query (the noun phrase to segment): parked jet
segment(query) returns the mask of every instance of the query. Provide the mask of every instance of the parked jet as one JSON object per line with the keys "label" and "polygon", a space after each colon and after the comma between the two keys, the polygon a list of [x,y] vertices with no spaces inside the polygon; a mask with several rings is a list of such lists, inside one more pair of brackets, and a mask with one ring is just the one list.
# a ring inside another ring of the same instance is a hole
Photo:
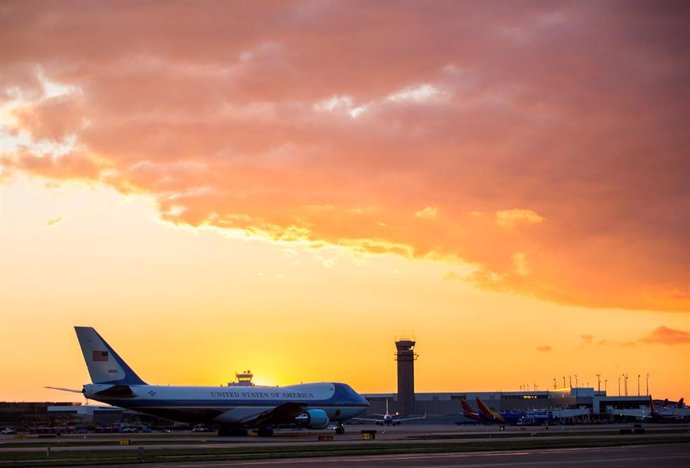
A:
{"label": "parked jet", "polygon": [[670,408],[684,408],[685,404],[684,402],[684,398],[679,398],[681,399],[677,402],[673,401],[669,401],[667,398],[663,400],[653,400],[655,406],[659,406],[663,409],[664,408],[672,407]]}
{"label": "parked jet", "polygon": [[182,422],[220,425],[219,435],[245,435],[248,429],[256,429],[258,435],[272,436],[274,426],[296,426],[314,429],[324,429],[331,423],[336,423],[336,433],[344,433],[342,422],[361,414],[370,405],[365,399],[345,383],[312,383],[280,387],[202,387],[149,385],[140,378],[102,337],[92,327],[75,327],[76,332],[92,382],[83,386],[82,393],[88,398],[112,405]]}
{"label": "parked jet", "polygon": [[518,421],[517,425],[523,425],[527,426],[532,425],[547,425],[553,422],[558,422],[559,418],[554,416],[552,412],[548,411],[530,411],[523,414],[522,418]]}
{"label": "parked jet", "polygon": [[388,426],[395,425],[399,425],[403,422],[415,420],[421,420],[426,418],[426,413],[422,416],[416,417],[402,418],[398,418],[399,414],[398,412],[391,414],[389,412],[388,399],[386,399],[386,414],[374,414],[381,417],[377,419],[369,418],[361,418],[357,417],[352,419],[367,422],[372,422],[378,425],[382,425]]}
{"label": "parked jet", "polygon": [[475,412],[466,400],[461,400],[461,404],[463,409],[463,415],[467,418],[479,423],[492,424],[502,424],[533,425],[546,424],[557,420],[551,412],[541,411],[519,412],[497,412],[489,408],[481,399],[477,398],[477,402],[480,409],[480,412]]}
{"label": "parked jet", "polygon": [[522,418],[524,414],[520,412],[497,412],[488,407],[478,396],[476,400],[480,413],[488,422],[492,422],[498,424],[517,424]]}
{"label": "parked jet", "polygon": [[461,404],[463,411],[463,415],[469,419],[479,422],[489,422],[489,420],[485,418],[482,414],[473,410],[467,401],[463,399],[461,400]]}
{"label": "parked jet", "polygon": [[[664,407],[661,411],[657,409],[654,401],[650,394],[649,398],[650,402],[650,418],[652,422],[679,422],[682,418],[672,412]],[[683,398],[678,402],[678,408],[682,408]]]}

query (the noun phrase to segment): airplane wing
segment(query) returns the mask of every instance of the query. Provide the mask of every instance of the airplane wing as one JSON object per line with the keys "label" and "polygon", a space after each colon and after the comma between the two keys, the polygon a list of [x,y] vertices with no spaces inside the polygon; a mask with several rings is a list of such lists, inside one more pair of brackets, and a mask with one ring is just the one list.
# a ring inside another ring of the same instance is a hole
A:
{"label": "airplane wing", "polygon": [[419,420],[426,419],[426,413],[422,416],[413,417],[405,418],[395,418],[394,421],[397,422],[402,422],[415,420]]}
{"label": "airplane wing", "polygon": [[302,403],[288,402],[283,404],[279,405],[272,409],[246,419],[242,421],[242,425],[249,427],[261,427],[267,424],[282,425],[294,424],[295,418],[306,410],[306,404]]}
{"label": "airplane wing", "polygon": [[371,418],[365,418],[353,417],[355,418],[350,418],[353,420],[366,422],[381,423],[383,422],[383,418],[379,418],[375,419]]}
{"label": "airplane wing", "polygon": [[[426,419],[426,413],[422,416],[406,418],[400,418],[394,417],[391,421],[391,423],[397,424],[401,422],[408,421]],[[351,419],[359,421],[378,423],[385,423],[384,419],[380,418],[376,419],[368,418],[360,418],[356,417]]]}

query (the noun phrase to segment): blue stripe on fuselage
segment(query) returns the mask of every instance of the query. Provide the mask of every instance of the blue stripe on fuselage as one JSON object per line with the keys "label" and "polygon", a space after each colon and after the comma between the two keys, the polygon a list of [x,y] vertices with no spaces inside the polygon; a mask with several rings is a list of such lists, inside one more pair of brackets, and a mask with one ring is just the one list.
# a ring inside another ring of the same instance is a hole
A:
{"label": "blue stripe on fuselage", "polygon": [[188,400],[139,399],[97,399],[100,401],[117,406],[129,408],[158,407],[195,407],[197,408],[206,407],[210,408],[215,407],[275,407],[287,403],[298,403],[313,407],[350,407],[365,408],[369,405],[351,402],[346,403],[342,402],[310,401],[263,400]]}
{"label": "blue stripe on fuselage", "polygon": [[129,408],[158,407],[166,406],[175,407],[249,407],[278,406],[289,402],[294,403],[301,403],[306,406],[339,407],[358,407],[365,408],[369,406],[369,402],[346,384],[338,383],[333,383],[334,389],[334,395],[327,399],[248,399],[210,398],[206,399],[198,398],[172,398],[168,399],[151,397],[146,396],[149,391],[155,391],[156,386],[131,386],[132,390],[137,396],[133,398],[100,398],[94,395],[90,398],[110,404]]}

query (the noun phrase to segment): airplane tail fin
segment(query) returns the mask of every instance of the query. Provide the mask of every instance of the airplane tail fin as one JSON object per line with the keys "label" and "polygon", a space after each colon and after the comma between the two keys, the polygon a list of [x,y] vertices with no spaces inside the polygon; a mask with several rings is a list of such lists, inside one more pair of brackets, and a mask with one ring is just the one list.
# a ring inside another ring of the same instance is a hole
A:
{"label": "airplane tail fin", "polygon": [[463,411],[464,414],[473,414],[474,412],[467,401],[465,400],[461,400],[461,404]]}
{"label": "airplane tail fin", "polygon": [[477,396],[476,400],[479,410],[485,415],[492,418],[494,415],[493,411],[484,403],[485,402],[478,397]]}
{"label": "airplane tail fin", "polygon": [[679,402],[678,403],[678,408],[683,408],[684,406],[684,398],[680,398]]}
{"label": "airplane tail fin", "polygon": [[483,414],[488,418],[501,423],[505,422],[504,418],[498,413],[489,408],[487,404],[478,397],[476,399],[478,407],[482,414]]}
{"label": "airplane tail fin", "polygon": [[654,402],[654,401],[651,395],[649,395],[650,405],[650,413],[652,413],[653,414],[657,412],[656,409]]}
{"label": "airplane tail fin", "polygon": [[74,326],[91,379],[93,384],[111,384],[142,385],[146,384],[122,359],[92,327],[84,327]]}

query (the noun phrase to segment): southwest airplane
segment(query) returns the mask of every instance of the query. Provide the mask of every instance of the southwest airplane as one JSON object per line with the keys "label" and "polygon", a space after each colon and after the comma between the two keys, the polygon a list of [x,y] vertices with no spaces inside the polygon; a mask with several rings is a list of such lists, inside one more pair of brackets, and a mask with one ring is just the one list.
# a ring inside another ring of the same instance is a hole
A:
{"label": "southwest airplane", "polygon": [[485,422],[482,414],[474,411],[466,400],[462,399],[461,403],[463,410],[463,415],[469,419],[479,422]]}
{"label": "southwest airplane", "polygon": [[479,412],[474,412],[467,401],[461,399],[461,403],[463,410],[463,415],[468,418],[483,423],[508,424],[516,424],[524,418],[524,413],[504,412],[499,413],[490,409],[478,396],[476,399],[479,410]]}
{"label": "southwest airplane", "polygon": [[280,387],[253,386],[249,387],[206,387],[149,385],[141,379],[92,327],[75,327],[76,332],[92,382],[83,386],[82,393],[88,398],[112,405],[181,422],[213,424],[220,424],[219,436],[246,435],[248,429],[255,429],[260,436],[272,436],[274,426],[295,426],[313,429],[324,429],[331,423],[336,423],[336,434],[345,433],[342,422],[361,414],[369,405],[368,401],[344,383],[312,383]]}
{"label": "southwest airplane", "polygon": [[388,399],[386,399],[386,410],[385,414],[374,414],[381,417],[379,419],[367,418],[352,418],[359,421],[370,422],[383,426],[399,425],[403,422],[414,420],[421,420],[426,418],[426,413],[422,416],[405,418],[398,418],[399,413],[389,414]]}

